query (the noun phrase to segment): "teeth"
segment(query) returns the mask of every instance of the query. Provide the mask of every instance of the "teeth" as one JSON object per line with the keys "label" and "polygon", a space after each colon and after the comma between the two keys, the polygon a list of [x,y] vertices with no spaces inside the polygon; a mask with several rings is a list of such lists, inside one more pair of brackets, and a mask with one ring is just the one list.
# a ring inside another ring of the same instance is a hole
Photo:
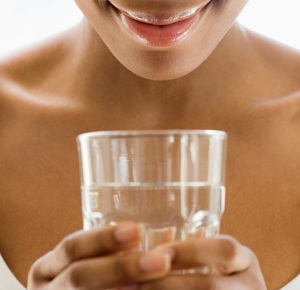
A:
{"label": "teeth", "polygon": [[122,11],[125,15],[138,21],[147,23],[152,24],[161,25],[165,25],[180,21],[188,18],[194,15],[201,8],[198,7],[190,9],[174,14],[166,15],[156,15],[139,12],[126,11]]}

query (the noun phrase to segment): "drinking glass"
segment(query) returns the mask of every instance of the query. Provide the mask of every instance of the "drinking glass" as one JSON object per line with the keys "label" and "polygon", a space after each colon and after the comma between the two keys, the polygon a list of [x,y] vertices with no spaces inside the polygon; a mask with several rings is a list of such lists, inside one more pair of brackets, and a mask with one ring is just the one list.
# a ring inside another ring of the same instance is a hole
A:
{"label": "drinking glass", "polygon": [[220,225],[220,219],[224,211],[225,201],[225,188],[224,184],[225,174],[226,140],[226,132],[209,130],[164,130],[162,131],[118,131],[96,132],[79,135],[77,139],[78,143],[82,186],[82,210],[85,229],[110,225],[115,225],[120,222],[128,221],[142,223],[145,229],[143,238],[139,248],[144,251],[150,250],[161,244],[180,239],[214,237],[219,233]]}

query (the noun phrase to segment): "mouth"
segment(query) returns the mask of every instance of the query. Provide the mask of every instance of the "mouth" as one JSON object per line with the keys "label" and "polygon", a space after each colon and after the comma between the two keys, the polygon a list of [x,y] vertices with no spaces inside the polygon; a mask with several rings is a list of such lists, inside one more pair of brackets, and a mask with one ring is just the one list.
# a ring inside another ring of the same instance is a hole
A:
{"label": "mouth", "polygon": [[210,1],[206,1],[209,2],[198,7],[195,7],[174,13],[147,13],[135,11],[129,11],[119,8],[118,8],[109,2],[112,6],[119,19],[121,24],[130,36],[142,43],[154,47],[166,47],[174,45],[184,40],[193,31],[203,14]]}

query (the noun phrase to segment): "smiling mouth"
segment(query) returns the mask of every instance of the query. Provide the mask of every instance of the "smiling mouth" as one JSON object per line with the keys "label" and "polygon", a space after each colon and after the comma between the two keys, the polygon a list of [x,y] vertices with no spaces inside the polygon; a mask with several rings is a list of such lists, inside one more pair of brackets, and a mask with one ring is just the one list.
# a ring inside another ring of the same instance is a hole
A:
{"label": "smiling mouth", "polygon": [[188,36],[199,21],[206,7],[210,1],[207,4],[200,7],[193,8],[170,14],[156,14],[131,11],[125,11],[116,7],[112,4],[111,4],[119,17],[121,24],[130,35],[135,39],[144,44],[156,47],[165,47],[177,44]]}
{"label": "smiling mouth", "polygon": [[134,20],[145,23],[149,24],[162,26],[164,25],[168,25],[181,21],[185,20],[191,17],[197,13],[201,8],[196,7],[191,9],[172,14],[155,14],[157,15],[147,13],[126,11],[120,10],[123,14]]}

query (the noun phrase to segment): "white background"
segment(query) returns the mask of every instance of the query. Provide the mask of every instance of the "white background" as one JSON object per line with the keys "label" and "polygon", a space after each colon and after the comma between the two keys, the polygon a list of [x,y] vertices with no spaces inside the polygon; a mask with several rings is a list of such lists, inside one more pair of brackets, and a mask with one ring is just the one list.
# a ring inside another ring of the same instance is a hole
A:
{"label": "white background", "polygon": [[[79,22],[82,17],[81,13],[77,7],[73,0],[0,0],[0,56],[5,56],[31,44],[53,35]],[[239,21],[246,26],[263,34],[300,49],[300,0],[249,0],[248,5],[239,17]]]}

